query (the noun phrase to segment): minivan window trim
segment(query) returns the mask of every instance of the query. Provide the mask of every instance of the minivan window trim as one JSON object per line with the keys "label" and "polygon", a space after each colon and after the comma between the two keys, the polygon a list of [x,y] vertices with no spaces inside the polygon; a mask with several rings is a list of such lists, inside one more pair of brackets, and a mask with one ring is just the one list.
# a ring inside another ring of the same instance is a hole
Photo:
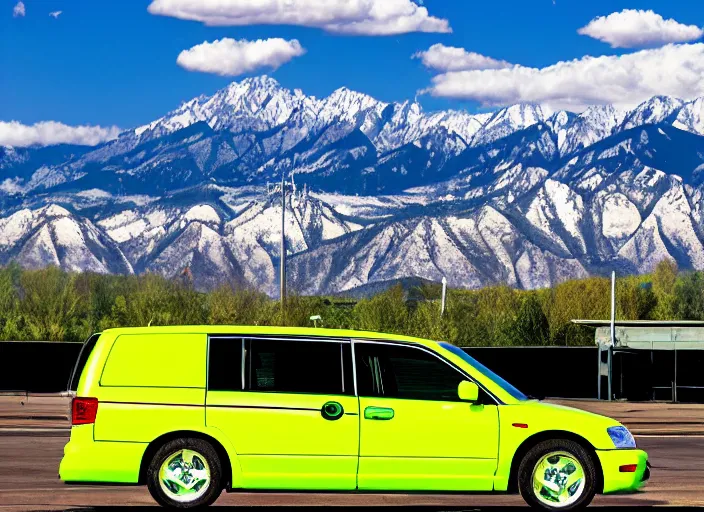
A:
{"label": "minivan window trim", "polygon": [[330,343],[337,343],[340,347],[340,359],[341,381],[342,393],[287,392],[284,394],[300,394],[330,396],[357,396],[357,390],[356,375],[354,359],[354,351],[352,347],[352,363],[353,385],[352,394],[347,392],[345,384],[345,368],[344,353],[341,346],[348,344],[352,345],[351,338],[345,338],[300,336],[272,335],[274,336],[258,335],[252,336],[245,334],[207,334],[206,379],[206,391],[209,391],[210,359],[210,345],[211,339],[230,339],[239,341],[242,348],[241,367],[240,371],[241,377],[241,388],[239,391],[233,390],[230,392],[275,393],[284,393],[279,391],[257,390],[248,389],[246,360],[247,348],[246,341],[289,341],[319,343],[321,342]]}
{"label": "minivan window trim", "polygon": [[325,336],[317,337],[293,335],[270,335],[272,336],[258,334],[252,335],[246,333],[228,334],[219,334],[207,334],[208,338],[229,339],[247,339],[252,340],[256,339],[276,341],[290,341],[313,342],[326,342],[347,344],[351,342],[350,338],[340,338]]}
{"label": "minivan window trim", "polygon": [[[341,338],[326,336],[314,337],[310,336],[282,335],[250,335],[245,333],[237,334],[208,334],[208,354],[206,360],[208,368],[206,368],[206,390],[207,388],[207,377],[209,370],[210,342],[211,338],[240,340],[242,347],[242,366],[241,370],[242,386],[241,391],[246,391],[246,368],[245,357],[246,353],[245,340],[253,340],[257,339],[283,341],[328,342],[351,344],[353,383],[354,396],[359,397],[355,347],[357,343],[374,344],[380,344],[396,346],[401,346],[419,349],[435,357],[439,360],[464,376],[470,381],[475,383],[494,401],[495,405],[501,405],[505,403],[482,384],[464,370],[438,353],[422,345],[410,342],[371,338]],[[344,372],[344,360],[342,361],[342,372]],[[344,388],[344,373],[343,374],[343,390]]]}
{"label": "minivan window trim", "polygon": [[[86,365],[92,351],[101,335],[101,333],[99,332],[91,335],[82,345],[73,367],[68,383],[67,388],[67,393],[77,393],[77,390],[81,375]],[[84,360],[81,360],[87,350],[88,352]],[[82,361],[83,363],[80,369],[78,367]],[[75,389],[73,389],[75,383]]]}
{"label": "minivan window trim", "polygon": [[[428,348],[418,344],[403,342],[399,342],[388,340],[362,339],[352,339],[353,346],[358,343],[363,344],[401,346],[420,350],[429,354],[435,357],[462,375],[470,381],[478,385],[495,403],[494,405],[503,405],[504,403],[495,394],[490,391],[482,384],[464,370],[445,358],[441,355]],[[356,371],[355,373],[355,384],[356,382]]]}

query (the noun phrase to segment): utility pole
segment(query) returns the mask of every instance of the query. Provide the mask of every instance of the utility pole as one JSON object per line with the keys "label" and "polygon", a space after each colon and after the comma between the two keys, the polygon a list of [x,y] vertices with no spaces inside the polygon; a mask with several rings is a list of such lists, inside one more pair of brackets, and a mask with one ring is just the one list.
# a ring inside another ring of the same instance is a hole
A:
{"label": "utility pole", "polygon": [[447,280],[445,276],[443,276],[442,281],[442,285],[441,306],[441,318],[444,314],[446,302],[446,292]]}
{"label": "utility pole", "polygon": [[281,226],[280,259],[280,296],[282,319],[282,323],[285,323],[285,311],[286,289],[286,251],[285,228],[285,215],[286,203],[285,180],[285,173],[282,169],[281,190],[282,209]]}
{"label": "utility pole", "polygon": [[616,275],[615,271],[612,271],[611,282],[611,307],[610,344],[608,348],[607,361],[607,372],[608,370],[607,384],[608,400],[612,401],[612,358],[613,348],[616,342],[615,320],[616,314]]}

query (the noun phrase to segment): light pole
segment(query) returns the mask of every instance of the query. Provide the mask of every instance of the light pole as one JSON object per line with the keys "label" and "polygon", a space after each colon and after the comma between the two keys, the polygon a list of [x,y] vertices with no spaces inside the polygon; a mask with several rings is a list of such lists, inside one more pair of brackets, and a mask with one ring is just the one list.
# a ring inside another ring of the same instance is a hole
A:
{"label": "light pole", "polygon": [[442,285],[441,306],[441,317],[444,315],[446,302],[446,294],[447,280],[445,276],[443,276],[442,281]]}
{"label": "light pole", "polygon": [[285,323],[285,311],[286,289],[286,251],[285,228],[285,215],[286,203],[285,180],[285,173],[282,169],[281,190],[282,211],[281,222],[280,260],[280,296],[282,319],[282,323]]}
{"label": "light pole", "polygon": [[608,348],[607,361],[607,370],[608,374],[607,379],[608,402],[612,400],[612,360],[613,348],[616,342],[616,332],[615,328],[616,314],[616,272],[612,270],[611,281],[611,310],[610,333],[610,344]]}

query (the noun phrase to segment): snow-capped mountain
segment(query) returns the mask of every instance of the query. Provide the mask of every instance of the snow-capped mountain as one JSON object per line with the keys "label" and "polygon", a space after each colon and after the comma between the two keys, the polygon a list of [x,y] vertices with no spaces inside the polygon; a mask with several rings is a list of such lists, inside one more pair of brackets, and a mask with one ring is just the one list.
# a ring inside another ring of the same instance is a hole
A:
{"label": "snow-capped mountain", "polygon": [[198,289],[209,289],[224,283],[253,286],[272,295],[276,293],[281,222],[280,181],[285,175],[288,194],[285,219],[291,284],[300,293],[335,293],[411,277],[437,281],[445,275],[452,286],[472,288],[500,282],[523,288],[545,287],[564,279],[602,273],[615,267],[623,272],[647,272],[664,257],[674,257],[683,268],[704,269],[704,97],[687,102],[671,97],[654,97],[628,112],[597,104],[582,112],[552,111],[538,105],[518,104],[490,113],[471,114],[463,111],[424,112],[417,102],[387,103],[342,87],[323,99],[287,89],[266,76],[236,82],[210,96],[194,98],[157,120],[121,134],[116,140],[94,147],[64,145],[42,148],[0,148],[0,264],[15,260],[31,268],[54,264],[67,269],[112,273],[154,272],[174,278],[188,268]]}

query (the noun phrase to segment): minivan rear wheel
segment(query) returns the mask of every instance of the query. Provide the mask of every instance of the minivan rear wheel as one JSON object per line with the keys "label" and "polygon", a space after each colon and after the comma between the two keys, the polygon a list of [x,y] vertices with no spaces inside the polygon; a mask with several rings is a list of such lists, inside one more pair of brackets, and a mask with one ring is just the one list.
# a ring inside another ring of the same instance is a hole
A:
{"label": "minivan rear wheel", "polygon": [[147,473],[147,486],[152,496],[160,505],[171,508],[186,509],[207,506],[215,502],[223,489],[222,466],[216,451],[211,444],[201,439],[181,438],[167,442],[159,448],[150,462]]}
{"label": "minivan rear wheel", "polygon": [[592,458],[583,446],[571,440],[548,440],[537,444],[527,452],[520,464],[518,472],[518,487],[523,498],[531,506],[538,509],[556,511],[579,510],[588,506],[596,493],[597,472]]}

